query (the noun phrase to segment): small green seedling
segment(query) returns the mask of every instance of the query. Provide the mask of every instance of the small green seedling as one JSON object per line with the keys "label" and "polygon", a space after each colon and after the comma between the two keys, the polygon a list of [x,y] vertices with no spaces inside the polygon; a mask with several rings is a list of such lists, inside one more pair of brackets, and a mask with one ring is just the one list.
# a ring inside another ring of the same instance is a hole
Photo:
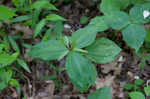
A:
{"label": "small green seedling", "polygon": [[88,22],[88,17],[84,16],[83,15],[80,19],[80,24],[87,24]]}
{"label": "small green seedling", "polygon": [[[148,99],[145,97],[149,97],[150,95],[150,86],[146,85],[148,86],[144,86],[144,81],[140,79],[136,79],[133,84],[128,83],[130,84],[126,84],[122,87],[127,91],[128,91],[129,94],[128,95],[129,98],[132,99]],[[142,91],[143,89],[144,91],[145,92]]]}

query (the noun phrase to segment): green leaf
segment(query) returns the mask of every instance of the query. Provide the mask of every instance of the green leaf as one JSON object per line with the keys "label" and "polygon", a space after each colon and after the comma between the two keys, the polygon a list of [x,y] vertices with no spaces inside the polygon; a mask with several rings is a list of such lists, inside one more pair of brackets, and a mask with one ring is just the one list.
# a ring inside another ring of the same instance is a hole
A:
{"label": "green leaf", "polygon": [[130,4],[131,0],[118,0],[120,3],[121,10],[126,9],[131,3]]}
{"label": "green leaf", "polygon": [[9,70],[1,69],[0,70],[0,75],[1,73],[0,78],[0,90],[2,90],[6,87],[7,87],[10,80],[12,76],[12,70],[8,69]]}
{"label": "green leaf", "polygon": [[103,87],[105,88],[101,88],[91,93],[88,97],[88,99],[111,99],[111,91],[110,87]]}
{"label": "green leaf", "polygon": [[4,44],[0,44],[0,55],[2,53],[4,48]]}
{"label": "green leaf", "polygon": [[20,50],[15,40],[10,36],[8,38],[10,42],[12,47],[16,52],[20,52]]}
{"label": "green leaf", "polygon": [[22,16],[19,16],[13,19],[11,22],[19,22],[26,21],[31,19],[31,15],[26,15]]}
{"label": "green leaf", "polygon": [[143,11],[142,6],[138,4],[139,5],[136,5],[132,8],[131,9],[129,13],[130,17],[134,24],[135,23],[140,23],[144,21]]}
{"label": "green leaf", "polygon": [[111,15],[106,16],[105,21],[108,25],[114,29],[119,30],[125,27],[129,24],[130,24],[130,20],[128,14],[124,12],[118,11],[116,11],[110,14]]}
{"label": "green leaf", "polygon": [[76,31],[72,34],[72,39],[74,43],[75,41],[75,47],[78,48],[83,48],[93,43],[95,39],[99,28],[94,26],[95,25],[89,25]]}
{"label": "green leaf", "polygon": [[12,0],[12,2],[17,8],[20,4],[20,1],[18,0]]}
{"label": "green leaf", "polygon": [[132,84],[125,84],[123,87],[124,89],[128,91],[131,90],[132,90],[133,86]]}
{"label": "green leaf", "polygon": [[21,8],[26,4],[26,0],[11,0],[14,6],[15,5],[18,9]]}
{"label": "green leaf", "polygon": [[146,96],[150,96],[150,86],[146,86],[145,88],[144,86],[144,91],[146,94]]}
{"label": "green leaf", "polygon": [[132,0],[131,3],[134,4],[140,4],[145,2],[147,0]]}
{"label": "green leaf", "polygon": [[1,91],[8,86],[5,82],[0,82],[0,91]]}
{"label": "green leaf", "polygon": [[40,12],[43,10],[39,8],[40,9],[35,9],[32,14],[32,19],[31,23],[32,21],[31,25],[32,23],[31,27],[34,28],[35,28],[37,24],[39,21]]}
{"label": "green leaf", "polygon": [[46,22],[46,19],[42,19],[37,25],[35,29],[33,37],[35,38],[36,37],[41,33],[42,29],[46,24],[47,20]]}
{"label": "green leaf", "polygon": [[29,52],[28,51],[28,55],[34,58],[40,58],[44,60],[55,60],[61,57],[63,57],[61,56],[68,52],[67,48],[63,45],[61,41],[57,40],[48,40],[50,41],[42,42],[37,44],[32,47],[31,48]]}
{"label": "green leaf", "polygon": [[143,93],[139,92],[130,92],[129,95],[130,98],[133,99],[145,99],[145,95],[144,97]]}
{"label": "green leaf", "polygon": [[51,39],[49,38],[53,35],[51,35],[52,29],[51,28],[47,30],[42,39],[42,41],[47,41]]}
{"label": "green leaf", "polygon": [[17,89],[17,92],[20,97],[21,91],[21,89],[19,83],[16,79],[10,79],[9,84]]}
{"label": "green leaf", "polygon": [[88,17],[86,16],[82,16],[80,19],[80,24],[87,24],[88,22]]}
{"label": "green leaf", "polygon": [[103,16],[97,16],[91,20],[89,24],[91,25],[95,25],[93,26],[98,27],[98,32],[100,32],[104,31],[108,29],[108,27],[104,20],[106,18]]}
{"label": "green leaf", "polygon": [[18,53],[15,53],[11,55],[5,53],[1,53],[0,56],[0,68],[2,68],[11,64],[15,61],[18,55]]}
{"label": "green leaf", "polygon": [[96,39],[96,41],[91,45],[86,48],[86,49],[88,52],[86,55],[88,58],[95,62],[99,64],[103,64],[107,63],[112,62],[119,53],[121,50],[115,43],[110,40],[106,38],[98,38],[100,39]]}
{"label": "green leaf", "polygon": [[150,43],[150,38],[149,40],[150,36],[150,30],[147,30],[147,34],[145,38],[145,41]]}
{"label": "green leaf", "polygon": [[49,10],[54,10],[58,11],[58,9],[52,4],[47,1],[43,0],[39,1],[37,1],[33,3],[32,8],[36,8],[37,9],[41,8],[45,8]]}
{"label": "green leaf", "polygon": [[100,5],[100,9],[104,14],[105,15],[109,15],[114,11],[119,11],[120,9],[120,2],[119,4],[118,0],[102,0]]}
{"label": "green leaf", "polygon": [[0,12],[1,10],[0,15],[0,20],[5,21],[3,20],[7,20],[13,17],[14,16],[16,16],[16,14],[12,11],[6,7],[2,5],[0,5]]}
{"label": "green leaf", "polygon": [[143,84],[144,82],[144,81],[140,79],[136,79],[134,82],[135,85],[139,86]]}
{"label": "green leaf", "polygon": [[146,10],[150,11],[150,0],[147,2],[142,4],[143,11],[144,10]]}
{"label": "green leaf", "polygon": [[149,5],[150,7],[150,3],[144,3],[146,4],[141,5],[143,4],[138,4],[133,7],[130,11],[129,13],[130,17],[134,24],[135,23],[148,23],[150,20],[149,21],[150,18],[148,18],[144,19],[143,13],[145,9],[146,10],[149,11],[150,9]]}
{"label": "green leaf", "polygon": [[87,59],[79,54],[79,53],[74,52],[70,52],[68,56],[67,55],[66,64],[66,69],[69,77],[74,86],[80,91],[83,92],[87,91],[90,86],[95,82],[97,74],[96,69],[88,59]]}
{"label": "green leaf", "polygon": [[142,59],[140,63],[140,70],[141,72],[144,68],[146,64],[146,59]]}
{"label": "green leaf", "polygon": [[138,24],[132,24],[130,25],[126,28],[123,30],[123,38],[124,40],[130,47],[135,49],[136,51],[137,52],[142,45],[144,41],[144,39],[146,35],[146,31],[143,26],[142,26]]}
{"label": "green leaf", "polygon": [[18,64],[24,68],[27,72],[31,73],[30,69],[29,68],[25,62],[25,61],[21,59],[17,59]]}
{"label": "green leaf", "polygon": [[55,39],[60,39],[62,37],[63,27],[63,23],[60,21],[56,22],[55,22],[53,30],[53,34],[51,35],[52,37],[50,38]]}
{"label": "green leaf", "polygon": [[66,21],[66,19],[58,15],[54,14],[48,14],[50,15],[46,16],[46,19],[49,21]]}

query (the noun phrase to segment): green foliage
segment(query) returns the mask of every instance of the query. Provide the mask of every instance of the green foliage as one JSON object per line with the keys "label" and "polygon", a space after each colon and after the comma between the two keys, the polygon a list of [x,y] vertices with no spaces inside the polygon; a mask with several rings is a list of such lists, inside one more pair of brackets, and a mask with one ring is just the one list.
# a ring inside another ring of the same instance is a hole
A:
{"label": "green foliage", "polygon": [[106,16],[105,21],[109,26],[116,30],[120,30],[125,27],[129,24],[130,24],[130,20],[128,15],[124,12],[118,11],[116,11],[111,14],[112,15]]}
{"label": "green foliage", "polygon": [[0,82],[1,80],[0,85],[0,90],[2,90],[8,86],[10,79],[11,81],[12,74],[12,70],[8,69],[9,70],[4,69],[0,69],[0,75],[1,73],[0,78]]}
{"label": "green foliage", "polygon": [[[66,21],[66,19],[65,19],[60,16],[55,14],[51,11],[58,11],[58,10],[54,5],[49,2],[45,0],[37,0],[33,2],[32,1],[34,0],[12,0],[12,2],[15,7],[15,8],[11,10],[3,5],[0,5],[0,9],[1,11],[0,15],[0,19],[2,26],[0,27],[2,33],[0,33],[0,91],[1,91],[8,86],[12,86],[12,87],[16,88],[19,97],[21,94],[21,89],[19,83],[16,79],[16,70],[19,68],[18,72],[19,70],[20,72],[20,67],[24,69],[26,71],[30,73],[32,73],[31,72],[24,59],[20,58],[20,53],[21,54],[22,54],[22,49],[21,50],[19,45],[18,47],[18,42],[16,42],[16,38],[20,40],[21,47],[25,45],[26,46],[25,44],[22,44],[23,40],[24,39],[20,38],[21,33],[19,33],[14,36],[8,36],[8,32],[7,34],[4,28],[8,28],[9,31],[9,25],[10,27],[18,22],[22,24],[19,25],[31,27],[34,31],[33,37],[41,36],[46,24],[51,24],[59,23],[54,28],[54,32],[59,32],[60,35],[62,33],[62,29],[63,28],[59,29],[62,25],[61,21]],[[54,53],[51,51],[59,51],[55,53],[53,54],[56,54],[51,56],[55,56],[51,58],[54,59],[60,59],[63,57],[68,53],[67,48],[64,47],[64,45],[59,45],[61,42],[55,42],[55,39],[54,42],[52,41],[49,42],[52,43],[56,44],[50,47],[51,50],[50,53]],[[6,27],[3,24],[6,20],[8,27]],[[61,53],[62,52],[59,53],[60,50],[65,50],[65,52]],[[56,50],[55,49],[55,48],[59,46],[60,49]],[[48,49],[42,49],[44,50],[49,52]],[[14,13],[19,13],[19,16],[18,16]],[[52,22],[52,21],[56,21],[53,23]],[[9,22],[8,23],[7,21],[11,21]],[[46,39],[49,40],[49,38]],[[58,44],[58,46],[56,46],[57,44]],[[41,51],[40,51],[41,53],[43,52]],[[23,56],[21,55],[21,56],[22,58]],[[37,53],[32,53],[35,54]],[[42,16],[42,20],[41,18]]]}
{"label": "green foliage", "polygon": [[14,13],[14,12],[3,5],[0,5],[0,12],[1,10],[0,15],[0,21],[3,21],[8,20],[13,17],[17,15]]}
{"label": "green foliage", "polygon": [[16,59],[18,55],[18,53],[13,53],[15,54],[10,55],[6,53],[1,53],[0,56],[0,68],[4,68],[4,67],[9,65],[13,63]]}
{"label": "green foliage", "polygon": [[19,53],[20,51],[20,50],[17,44],[14,39],[10,36],[8,38],[12,47],[15,51]]}
{"label": "green foliage", "polygon": [[88,22],[88,17],[84,16],[83,15],[80,19],[80,23],[83,24],[87,24]]}
{"label": "green foliage", "polygon": [[33,17],[30,15],[25,15],[23,16],[19,16],[15,18],[13,18],[12,22],[20,22],[29,20]]}
{"label": "green foliage", "polygon": [[65,21],[67,20],[62,17],[58,15],[54,14],[48,14],[50,15],[46,16],[46,19],[49,21]]}
{"label": "green foliage", "polygon": [[17,8],[20,4],[20,0],[12,0],[12,2]]}
{"label": "green foliage", "polygon": [[145,88],[144,86],[144,91],[146,95],[146,96],[150,96],[150,86],[146,86]]}
{"label": "green foliage", "polygon": [[138,24],[132,24],[130,25],[126,28],[123,30],[123,38],[126,43],[131,47],[135,49],[136,51],[137,52],[144,42],[144,39],[146,35],[146,31],[145,31],[144,27]]}
{"label": "green foliage", "polygon": [[73,33],[72,34],[72,39],[75,44],[76,49],[77,48],[81,48],[91,45],[94,41],[96,37],[98,31],[98,27],[92,26],[94,25],[88,25],[90,26],[86,26],[85,28],[82,28],[78,30]]}
{"label": "green foliage", "polygon": [[89,24],[90,25],[94,25],[92,26],[98,27],[98,32],[101,32],[107,30],[109,28],[107,24],[106,24],[104,20],[105,18],[105,16],[97,16],[91,20]]}
{"label": "green foliage", "polygon": [[96,39],[94,43],[86,48],[86,49],[88,52],[86,55],[86,56],[98,64],[103,64],[108,63],[114,60],[115,58],[121,50],[115,43],[108,39],[104,38],[98,38],[100,39]]}
{"label": "green foliage", "polygon": [[[146,99],[145,95],[147,96],[150,96],[150,87],[148,86],[142,86],[144,85],[144,81],[141,79],[135,79],[133,83],[134,84],[129,83],[124,85],[123,87],[127,92],[128,90],[128,94],[130,98],[131,99]],[[140,89],[142,88],[143,88],[143,89]],[[143,90],[144,89],[144,92],[143,91]],[[145,94],[144,93],[145,92]]]}
{"label": "green foliage", "polygon": [[45,0],[39,0],[41,1],[37,1],[32,4],[32,8],[38,9],[41,8],[45,8],[49,10],[57,10],[55,11],[59,10],[52,4]]}
{"label": "green foliage", "polygon": [[46,26],[46,19],[42,19],[36,26],[33,37],[35,38],[37,36],[41,33],[42,29],[44,26],[45,24]]}
{"label": "green foliage", "polygon": [[16,88],[17,90],[18,95],[20,96],[21,92],[21,90],[19,82],[15,79],[10,79],[9,84],[10,85]]}
{"label": "green foliage", "polygon": [[[18,50],[20,50],[17,44],[13,38],[14,37],[8,36],[10,37],[6,36],[3,38],[5,38],[3,41],[2,39],[0,46],[1,46],[0,49],[0,76],[1,74],[0,79],[0,89],[1,91],[5,88],[10,85],[16,88],[17,90],[18,95],[20,95],[21,90],[20,87],[19,82],[15,79],[14,78],[14,74],[15,70],[12,69],[14,69],[14,65],[13,67],[10,65],[14,64],[16,64],[18,63],[15,62],[19,60],[18,65],[19,63],[20,65],[18,66],[22,66],[26,71],[30,72],[29,67],[28,69],[27,64],[25,67],[25,63],[22,59],[18,58],[20,53],[19,53],[20,51]],[[16,51],[15,53],[11,53],[9,50],[10,48],[10,44],[11,46],[14,50],[15,51]],[[7,43],[4,43],[5,40],[6,40]]]}
{"label": "green foliage", "polygon": [[138,4],[136,5],[132,8],[131,9],[129,13],[130,17],[134,24],[135,23],[145,23],[149,22],[149,18],[144,19],[143,14],[144,10],[148,10],[149,12],[150,8],[149,5],[150,7],[150,3],[146,3],[144,4]]}
{"label": "green foliage", "polygon": [[145,38],[145,42],[149,42],[150,44],[150,38],[149,40],[150,36],[150,30],[147,30],[147,33]]}
{"label": "green foliage", "polygon": [[90,61],[87,61],[89,60],[78,53],[76,52],[70,52],[68,56],[67,55],[66,64],[66,69],[69,77],[71,81],[75,86],[76,88],[82,92],[83,92],[87,91],[90,86],[94,83],[96,79],[97,73],[95,68]]}
{"label": "green foliage", "polygon": [[145,82],[143,80],[139,79],[138,79],[134,81],[134,84],[137,86],[139,86],[143,84]]}
{"label": "green foliage", "polygon": [[147,51],[145,48],[140,50],[138,51],[140,52],[136,53],[139,58],[141,58],[140,67],[141,72],[142,71],[146,64],[146,60],[150,59],[150,54],[145,54],[147,55],[143,54],[148,52]]}
{"label": "green foliage", "polygon": [[131,92],[130,94],[129,92],[129,97],[132,99],[145,99],[145,96],[140,92]]}
{"label": "green foliage", "polygon": [[105,88],[101,88],[91,93],[88,97],[88,99],[111,99],[111,88],[109,87],[103,87]]}
{"label": "green foliage", "polygon": [[144,18],[143,14],[145,10],[148,11],[150,10],[150,3],[144,1],[144,3],[137,4],[136,3],[134,7],[130,9],[129,14],[129,15],[126,13],[122,11],[120,11],[123,5],[126,6],[122,8],[126,8],[129,4],[130,6],[130,2],[127,0],[124,1],[124,5],[122,1],[118,0],[102,0],[102,2],[100,6],[100,9],[104,14],[105,15],[104,20],[107,24],[109,26],[113,29],[118,30],[122,30],[123,34],[123,38],[126,43],[137,52],[144,42],[144,40],[146,36],[146,31],[142,25],[141,27],[141,24],[145,24],[149,22],[150,20],[150,18]]}
{"label": "green foliage", "polygon": [[125,84],[123,87],[124,89],[128,91],[133,89],[133,85],[131,84]]}
{"label": "green foliage", "polygon": [[100,9],[105,15],[109,15],[110,14],[114,11],[116,11],[120,10],[120,5],[118,1],[119,0],[102,0],[100,5]]}
{"label": "green foliage", "polygon": [[27,72],[31,73],[30,69],[29,68],[25,62],[25,61],[21,59],[17,59],[18,64],[24,68]]}
{"label": "green foliage", "polygon": [[60,39],[61,38],[63,34],[62,35],[63,29],[63,22],[59,21],[55,22],[53,30],[53,36],[51,32],[51,39]]}
{"label": "green foliage", "polygon": [[29,52],[28,55],[33,57],[36,58],[40,58],[44,60],[55,60],[60,58],[68,52],[67,48],[64,46],[60,40],[50,40],[48,41],[39,43],[32,47]]}

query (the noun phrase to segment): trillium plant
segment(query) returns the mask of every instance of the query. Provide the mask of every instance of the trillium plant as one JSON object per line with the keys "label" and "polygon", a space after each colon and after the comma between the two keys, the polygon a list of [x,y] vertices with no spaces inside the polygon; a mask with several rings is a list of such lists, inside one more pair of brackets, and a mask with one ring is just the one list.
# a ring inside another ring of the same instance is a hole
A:
{"label": "trillium plant", "polygon": [[125,9],[131,4],[129,0],[120,1],[122,0],[115,0],[113,3],[113,0],[102,0],[102,4],[101,2],[99,9],[104,13],[104,21],[107,25],[113,29],[117,30],[122,31],[123,39],[131,48],[135,49],[136,52],[138,52],[138,51],[144,42],[144,40],[146,36],[147,32],[143,25],[148,23],[150,20],[150,16],[149,18],[150,12],[150,2],[148,0],[142,1],[141,2],[143,3],[139,3],[140,0],[133,0],[133,4],[136,4],[130,9],[129,14],[123,11]]}
{"label": "trillium plant", "polygon": [[104,64],[110,62],[114,60],[116,55],[118,55],[118,54],[121,50],[114,42],[106,38],[100,38],[96,39],[96,35],[98,31],[100,31],[101,28],[95,24],[94,23],[93,19],[90,24],[87,26],[72,33],[72,37],[69,37],[65,36],[60,39],[56,40],[50,40],[43,42],[37,44],[32,47],[28,53],[28,55],[34,58],[40,58],[47,61],[54,60],[59,60],[65,57],[66,57],[66,59],[65,68],[71,81],[76,88],[80,91],[83,92],[87,91],[90,86],[95,82],[97,75],[96,69],[92,62],[94,62],[98,64]]}

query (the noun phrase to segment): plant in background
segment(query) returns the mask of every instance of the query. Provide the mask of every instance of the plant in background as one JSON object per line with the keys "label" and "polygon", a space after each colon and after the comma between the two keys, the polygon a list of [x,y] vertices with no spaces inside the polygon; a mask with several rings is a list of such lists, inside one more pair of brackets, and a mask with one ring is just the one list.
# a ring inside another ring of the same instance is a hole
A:
{"label": "plant in background", "polygon": [[140,4],[135,4],[133,8],[130,9],[129,14],[130,15],[120,10],[122,10],[128,7],[130,4],[129,0],[124,0],[124,2],[123,2],[119,0],[115,0],[115,2],[112,1],[114,0],[103,0],[100,6],[101,11],[103,12],[105,16],[104,17],[104,21],[107,25],[113,29],[117,30],[121,30],[122,32],[123,38],[126,43],[137,52],[144,42],[144,40],[146,36],[147,33],[143,25],[144,24],[148,23],[150,21],[150,17],[147,16],[146,18],[144,17],[143,12],[146,11],[150,11],[150,3],[148,2]]}
{"label": "plant in background", "polygon": [[[43,29],[46,24],[53,24],[55,25],[54,28],[54,32],[56,32],[55,30],[61,30],[56,27],[58,27],[62,26],[62,21],[66,21],[67,20],[58,15],[53,13],[52,11],[58,11],[58,9],[52,4],[48,1],[46,0],[39,0],[34,2],[30,1],[28,5],[28,3],[24,3],[27,5],[25,6],[23,6],[22,9],[27,9],[22,11],[21,12],[26,14],[22,16],[19,16],[13,19],[12,22],[20,22],[25,21],[24,25],[27,26],[31,26],[34,31],[33,37],[35,38],[36,37],[39,35],[41,35],[41,32],[43,32]],[[19,8],[16,8],[16,12],[20,12],[20,6]],[[42,19],[40,20],[39,18],[41,15]],[[49,27],[49,28],[53,28],[54,27]],[[14,5],[16,5],[15,2]]]}
{"label": "plant in background", "polygon": [[[22,67],[28,72],[30,72],[30,71],[27,65],[24,61],[25,60],[23,60],[19,58],[18,57],[20,53],[19,49],[16,43],[11,36],[9,36],[4,32],[2,28],[1,28],[2,30],[0,32],[1,32],[0,37],[4,38],[0,41],[0,75],[1,73],[0,80],[0,90],[2,90],[8,86],[9,85],[10,85],[16,88],[19,96],[20,94],[20,86],[17,80],[15,79],[14,78],[14,73],[16,71],[12,69],[16,68],[15,65],[12,67],[11,66],[15,61],[18,63],[15,63]],[[12,17],[16,16],[16,15],[13,11],[2,5],[0,5],[0,11],[1,9],[0,18],[1,23],[3,23],[5,21],[9,21],[13,18]],[[10,50],[10,44],[11,44],[13,49],[14,49],[15,52],[13,54]]]}
{"label": "plant in background", "polygon": [[[19,56],[19,52],[16,52],[11,54],[8,47],[3,40],[1,43],[0,41],[0,75],[1,73],[0,79],[1,83],[0,81],[0,90],[2,90],[8,86],[9,85],[14,86],[17,90],[19,96],[20,94],[20,86],[17,80],[13,78],[16,76],[14,75],[15,69],[19,68],[15,66],[18,65],[18,66],[23,68],[28,72],[30,73],[30,71],[27,65],[24,60],[18,57]],[[13,64],[13,68],[12,65],[12,64]],[[16,61],[17,63],[15,63]],[[14,63],[16,64],[14,64],[12,63]]]}
{"label": "plant in background", "polygon": [[[131,99],[150,99],[148,98],[150,95],[150,86],[149,85],[145,86],[144,85],[144,81],[140,79],[136,79],[133,84],[131,84],[129,83],[124,85],[123,87],[127,92],[128,90],[128,97]],[[144,92],[142,91],[143,90],[144,90]],[[142,90],[141,89],[142,88]]]}
{"label": "plant in background", "polygon": [[[30,70],[24,60],[19,57],[20,53],[21,53],[20,49],[17,44],[15,40],[17,39],[21,39],[19,35],[12,36],[8,36],[9,33],[5,33],[7,32],[4,26],[3,27],[3,23],[5,23],[5,21],[9,21],[10,23],[6,24],[9,25],[13,23],[13,24],[19,22],[25,22],[24,25],[25,26],[30,26],[33,28],[35,28],[35,32],[33,36],[35,37],[39,35],[40,32],[41,34],[42,29],[47,22],[52,21],[57,21],[52,23],[55,24],[54,28],[54,32],[60,32],[63,30],[57,28],[62,28],[62,25],[60,21],[64,21],[66,20],[58,15],[52,13],[47,15],[46,18],[42,19],[37,25],[37,23],[39,20],[39,16],[42,9],[53,10],[59,11],[58,10],[58,9],[50,3],[46,1],[37,1],[32,4],[32,0],[28,0],[30,1],[28,2],[25,0],[12,0],[13,4],[17,7],[15,9],[11,10],[8,8],[2,5],[0,5],[0,11],[1,9],[0,17],[0,21],[2,25],[0,33],[0,38],[2,38],[0,42],[0,75],[1,73],[0,80],[0,90],[2,90],[8,86],[10,85],[16,88],[19,96],[21,91],[19,83],[15,78],[15,72],[20,70],[20,67],[24,68],[26,71],[30,73]],[[14,13],[16,12],[20,12],[25,15],[22,16],[18,16]],[[46,40],[47,39],[47,35],[43,37],[44,39],[42,40]],[[44,14],[50,13],[45,11],[41,14],[46,13]],[[15,17],[17,18],[12,18]],[[58,21],[60,22],[57,22]]]}
{"label": "plant in background", "polygon": [[140,70],[142,71],[146,64],[146,61],[150,59],[150,55],[148,51],[147,53],[147,49],[143,48],[141,48],[138,53],[136,53],[138,57],[142,58],[141,59],[140,66]]}

